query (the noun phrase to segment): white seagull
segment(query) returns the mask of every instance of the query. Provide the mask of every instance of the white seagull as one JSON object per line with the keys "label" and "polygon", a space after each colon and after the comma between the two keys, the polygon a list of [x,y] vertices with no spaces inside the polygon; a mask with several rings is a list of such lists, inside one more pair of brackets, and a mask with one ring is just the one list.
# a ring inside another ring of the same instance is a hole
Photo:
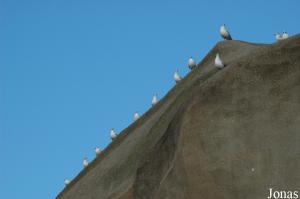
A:
{"label": "white seagull", "polygon": [[89,164],[88,159],[85,157],[83,160],[83,166],[86,168]]}
{"label": "white seagull", "polygon": [[226,40],[232,40],[232,38],[228,30],[226,29],[225,24],[222,24],[220,28],[220,33],[222,37]]}
{"label": "white seagull", "polygon": [[219,53],[217,53],[215,59],[215,66],[220,69],[224,68],[225,66],[222,61],[219,55]]}
{"label": "white seagull", "polygon": [[64,185],[66,186],[70,184],[71,180],[67,179],[64,180]]}
{"label": "white seagull", "polygon": [[114,128],[113,127],[110,131],[110,136],[113,141],[117,136],[117,133],[116,133]]}
{"label": "white seagull", "polygon": [[156,105],[158,102],[157,94],[155,94],[154,96],[153,94],[152,101],[152,106]]}
{"label": "white seagull", "polygon": [[196,67],[196,63],[192,57],[193,56],[191,56],[188,61],[188,66],[190,69],[191,70],[195,68]]}
{"label": "white seagull", "polygon": [[95,151],[94,149],[96,156],[97,156],[101,154],[101,149],[99,147],[95,147]]}
{"label": "white seagull", "polygon": [[282,39],[287,39],[289,36],[287,32],[283,32],[282,37],[281,35]]}
{"label": "white seagull", "polygon": [[282,34],[281,36],[280,33],[276,32],[278,33],[275,33],[276,42],[277,41],[283,40]]}
{"label": "white seagull", "polygon": [[137,112],[135,112],[134,115],[134,121],[137,121],[140,117],[139,113]]}
{"label": "white seagull", "polygon": [[180,77],[178,69],[177,69],[174,74],[174,79],[177,84],[179,81],[181,81],[181,77]]}

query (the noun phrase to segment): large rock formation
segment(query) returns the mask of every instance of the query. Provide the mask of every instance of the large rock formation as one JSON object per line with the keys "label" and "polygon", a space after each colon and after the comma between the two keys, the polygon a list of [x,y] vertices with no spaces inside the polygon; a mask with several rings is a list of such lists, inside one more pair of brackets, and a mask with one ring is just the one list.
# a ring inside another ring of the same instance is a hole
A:
{"label": "large rock formation", "polygon": [[[123,131],[117,139],[107,147],[107,149],[84,170],[58,195],[56,199],[169,199],[254,199],[267,198],[269,194],[269,189],[292,191],[300,190],[300,34],[272,45],[253,44],[239,41],[224,41],[217,44],[198,66],[191,72],[164,97],[156,106],[152,108],[136,122]],[[214,67],[214,58],[217,51],[227,66],[220,71]]]}

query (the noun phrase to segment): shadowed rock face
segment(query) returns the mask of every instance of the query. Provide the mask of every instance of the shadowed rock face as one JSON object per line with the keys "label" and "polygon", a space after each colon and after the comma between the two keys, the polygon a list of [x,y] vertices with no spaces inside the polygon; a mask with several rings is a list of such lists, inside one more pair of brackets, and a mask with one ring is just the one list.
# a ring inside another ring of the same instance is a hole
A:
{"label": "shadowed rock face", "polygon": [[[168,93],[156,106],[152,108],[136,122],[123,131],[117,139],[107,147],[107,149],[84,170],[58,195],[57,199],[172,199],[235,199],[252,199],[267,198],[269,193],[268,189],[300,191],[300,34],[273,45],[264,45],[254,44],[237,41],[226,41],[218,43],[199,65]],[[226,65],[225,69],[219,70],[214,67],[214,59],[217,52]]]}

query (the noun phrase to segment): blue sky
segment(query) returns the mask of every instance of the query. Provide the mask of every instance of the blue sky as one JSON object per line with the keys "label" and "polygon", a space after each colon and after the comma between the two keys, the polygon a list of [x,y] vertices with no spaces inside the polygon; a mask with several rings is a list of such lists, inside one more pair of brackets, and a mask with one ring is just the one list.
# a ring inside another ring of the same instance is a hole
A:
{"label": "blue sky", "polygon": [[300,32],[300,0],[280,1],[263,1],[259,0],[245,1],[131,1],[70,1],[66,0],[32,1],[0,0],[0,173],[0,199],[41,199],[54,198],[63,188],[63,178],[74,178],[82,168],[82,157],[87,156],[90,160],[94,158],[93,148],[98,145],[103,149],[110,143],[109,129],[114,126],[118,132],[130,124],[135,111],[145,112],[150,106],[152,94],[157,93],[161,99],[174,84],[172,77],[177,67],[182,75],[188,73],[187,60],[191,54],[198,63],[219,40],[219,25],[225,23],[235,39],[256,42],[273,43],[275,31],[287,31],[292,35]]}

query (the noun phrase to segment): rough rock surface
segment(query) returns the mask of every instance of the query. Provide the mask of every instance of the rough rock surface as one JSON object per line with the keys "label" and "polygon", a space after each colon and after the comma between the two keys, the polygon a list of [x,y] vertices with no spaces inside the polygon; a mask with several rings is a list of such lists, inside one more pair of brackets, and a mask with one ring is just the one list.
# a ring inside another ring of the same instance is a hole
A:
{"label": "rough rock surface", "polygon": [[[254,199],[267,198],[270,189],[300,191],[300,34],[272,45],[250,43],[239,41],[227,41],[219,42],[194,70],[190,73],[165,96],[156,106],[152,108],[137,121],[122,132],[118,138],[107,147],[103,153],[84,170],[58,195],[57,199],[197,199]],[[217,51],[226,65],[225,69],[219,70],[214,67],[214,58]]]}

